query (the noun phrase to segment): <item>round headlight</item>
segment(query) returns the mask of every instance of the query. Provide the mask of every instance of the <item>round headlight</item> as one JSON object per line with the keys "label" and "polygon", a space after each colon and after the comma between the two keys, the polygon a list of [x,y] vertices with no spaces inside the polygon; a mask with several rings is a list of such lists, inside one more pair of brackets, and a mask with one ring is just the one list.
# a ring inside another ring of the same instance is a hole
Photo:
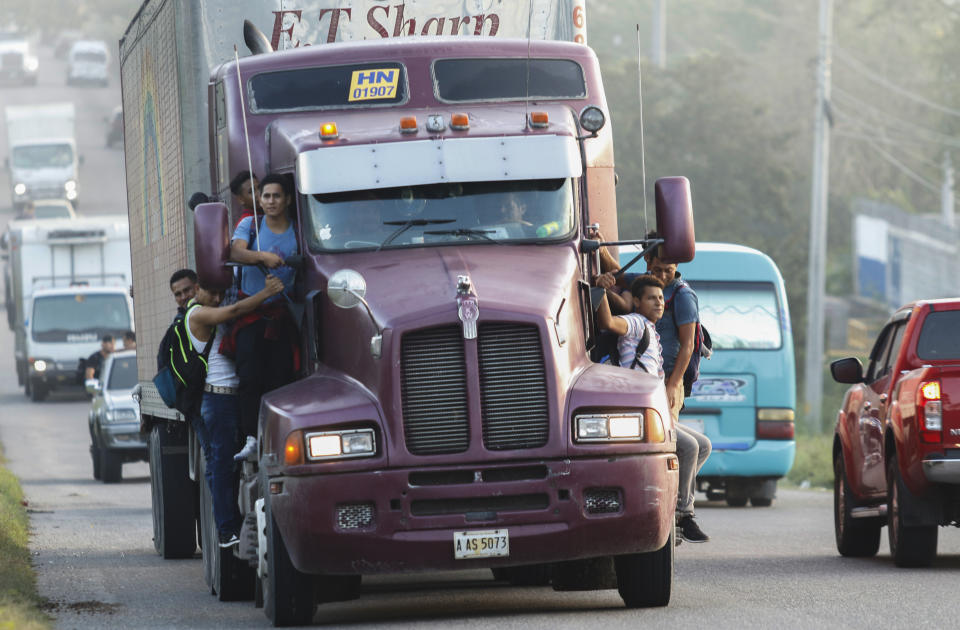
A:
{"label": "round headlight", "polygon": [[77,197],[77,191],[74,189],[66,192],[65,197],[70,201],[74,201]]}
{"label": "round headlight", "polygon": [[580,120],[581,127],[587,131],[595,133],[602,129],[605,124],[605,115],[599,107],[593,106],[588,106],[581,111]]}
{"label": "round headlight", "polygon": [[75,181],[73,180],[67,180],[64,185],[65,190],[68,192],[75,190],[77,186]]}
{"label": "round headlight", "polygon": [[14,187],[14,193],[17,195],[24,195],[27,189],[26,185],[22,183],[17,183]]}
{"label": "round headlight", "polygon": [[328,281],[328,293],[332,302],[337,306],[345,309],[357,306],[365,295],[366,284],[362,275],[354,270],[342,269],[334,273]]}
{"label": "round headlight", "polygon": [[38,372],[44,372],[47,368],[47,363],[43,360],[36,360],[33,364],[34,370]]}

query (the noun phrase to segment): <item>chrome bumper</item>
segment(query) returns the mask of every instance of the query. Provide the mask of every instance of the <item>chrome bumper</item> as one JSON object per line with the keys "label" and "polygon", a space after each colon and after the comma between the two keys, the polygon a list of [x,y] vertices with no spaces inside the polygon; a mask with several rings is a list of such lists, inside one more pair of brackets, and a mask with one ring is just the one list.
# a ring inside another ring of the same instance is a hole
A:
{"label": "chrome bumper", "polygon": [[928,481],[937,483],[960,484],[960,459],[925,459],[922,463],[924,473]]}

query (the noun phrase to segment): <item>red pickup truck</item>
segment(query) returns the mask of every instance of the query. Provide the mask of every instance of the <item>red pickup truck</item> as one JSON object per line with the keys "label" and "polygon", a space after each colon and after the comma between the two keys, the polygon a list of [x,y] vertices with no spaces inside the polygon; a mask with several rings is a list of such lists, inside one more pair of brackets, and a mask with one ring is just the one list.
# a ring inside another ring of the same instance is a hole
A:
{"label": "red pickup truck", "polygon": [[887,524],[890,552],[898,567],[928,566],[936,556],[938,526],[960,526],[960,333],[960,298],[916,302],[900,308],[884,326],[871,352],[866,374],[858,358],[843,358],[831,363],[831,372],[835,381],[850,384],[837,418],[833,448],[834,476],[834,518],[837,549],[844,556],[863,557],[877,554],[882,526]]}

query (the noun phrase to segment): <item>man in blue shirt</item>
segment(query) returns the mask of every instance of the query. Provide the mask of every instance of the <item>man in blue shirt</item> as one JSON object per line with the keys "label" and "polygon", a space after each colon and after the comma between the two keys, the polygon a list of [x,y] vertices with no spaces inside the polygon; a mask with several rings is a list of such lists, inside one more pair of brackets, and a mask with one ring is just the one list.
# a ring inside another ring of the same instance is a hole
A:
{"label": "man in blue shirt", "polygon": [[[697,296],[691,287],[681,280],[676,264],[667,263],[659,258],[659,247],[646,255],[647,272],[661,281],[665,287],[664,291],[665,309],[662,317],[656,324],[663,355],[663,367],[666,378],[666,389],[672,417],[678,429],[677,450],[680,467],[677,513],[681,537],[688,542],[706,542],[710,539],[698,526],[694,517],[694,493],[696,489],[696,474],[702,467],[711,452],[711,441],[703,434],[679,423],[679,415],[686,393],[684,375],[694,350],[696,327],[699,317]],[[647,235],[647,239],[660,238],[655,231]]]}

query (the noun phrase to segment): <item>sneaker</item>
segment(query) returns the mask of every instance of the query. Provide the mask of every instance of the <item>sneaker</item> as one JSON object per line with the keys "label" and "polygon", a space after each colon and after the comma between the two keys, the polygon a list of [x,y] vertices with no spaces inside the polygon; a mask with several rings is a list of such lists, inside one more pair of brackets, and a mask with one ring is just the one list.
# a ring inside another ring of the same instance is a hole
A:
{"label": "sneaker", "polygon": [[228,534],[220,533],[218,535],[220,548],[228,548],[235,545],[239,545],[239,539],[237,533]]}
{"label": "sneaker", "polygon": [[692,543],[704,543],[710,540],[708,536],[700,529],[693,516],[685,516],[678,522],[678,527],[681,538],[686,541]]}
{"label": "sneaker", "polygon": [[241,461],[246,460],[255,461],[251,458],[254,458],[257,452],[257,438],[251,436],[247,436],[245,446],[232,458],[236,461]]}

